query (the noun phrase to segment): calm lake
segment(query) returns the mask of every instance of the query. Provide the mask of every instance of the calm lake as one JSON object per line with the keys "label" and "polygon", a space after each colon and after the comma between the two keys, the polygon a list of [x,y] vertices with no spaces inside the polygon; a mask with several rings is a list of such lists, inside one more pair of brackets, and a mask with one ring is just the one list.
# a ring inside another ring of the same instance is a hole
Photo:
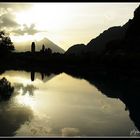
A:
{"label": "calm lake", "polygon": [[7,101],[0,101],[0,135],[11,136],[75,136],[130,136],[130,132],[137,129],[132,121],[129,116],[129,111],[125,109],[125,104],[121,100],[114,98],[110,98],[103,94],[93,85],[84,79],[78,79],[71,76],[65,73],[62,73],[57,75],[51,74],[42,78],[42,75],[39,73],[35,73],[35,78],[33,82],[31,79],[31,73],[23,71],[7,71],[0,75],[0,79],[4,77],[15,87],[14,92],[11,98]]}

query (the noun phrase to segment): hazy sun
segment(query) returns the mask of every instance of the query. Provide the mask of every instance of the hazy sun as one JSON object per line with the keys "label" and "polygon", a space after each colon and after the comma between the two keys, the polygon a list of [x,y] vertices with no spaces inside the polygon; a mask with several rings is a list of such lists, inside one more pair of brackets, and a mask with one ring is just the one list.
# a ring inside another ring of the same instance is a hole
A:
{"label": "hazy sun", "polygon": [[27,94],[28,95],[20,95],[22,94],[22,90],[19,91],[20,93],[21,94],[16,97],[18,103],[25,106],[29,106],[33,109],[35,107],[36,103],[33,97],[31,97]]}
{"label": "hazy sun", "polygon": [[16,19],[18,23],[22,25],[24,24],[28,25],[35,24],[37,29],[43,31],[54,31],[58,30],[63,27],[64,27],[65,23],[68,22],[67,18],[70,11],[68,8],[66,8],[64,4],[61,4],[61,5],[57,3],[53,4],[53,3],[41,3],[37,4],[33,4],[31,9],[27,10],[29,11],[25,11],[17,13],[16,14]]}
{"label": "hazy sun", "polygon": [[31,35],[25,35],[27,34],[20,36],[16,36],[12,35],[10,36],[12,40],[12,41],[17,42],[21,42],[32,41],[36,41],[41,40],[44,36],[43,35],[38,33],[39,34]]}
{"label": "hazy sun", "polygon": [[30,9],[24,11],[24,10],[21,12],[15,13],[17,23],[19,24],[21,29],[25,26],[23,25],[26,24],[29,28],[31,24],[33,24],[35,25],[35,29],[39,31],[39,32],[33,35],[23,34],[25,35],[19,36],[11,35],[11,39],[15,42],[24,42],[25,40],[28,41],[32,40],[33,41],[37,40],[41,40],[42,38],[47,37],[55,42],[59,44],[60,40],[61,42],[62,40],[60,35],[56,35],[56,32],[58,32],[58,34],[66,30],[67,25],[70,24],[70,20],[69,15],[73,12],[72,8],[63,3],[34,3]]}
{"label": "hazy sun", "polygon": [[[35,25],[34,29],[39,33],[34,32],[36,33],[29,35],[30,30],[27,31],[27,34],[21,35],[23,34],[16,34],[16,32],[11,32],[10,36],[13,42],[17,42],[32,41],[40,40],[45,37],[49,39],[59,46],[66,50],[71,46],[75,44],[82,43],[86,44],[92,39],[96,37],[105,30],[111,27],[116,26],[124,25],[128,20],[129,19],[133,17],[133,13],[135,8],[139,5],[138,3],[130,4],[123,4],[119,3],[114,4],[110,3],[109,4],[101,3],[103,4],[97,3],[42,3],[30,3],[30,5],[28,8],[22,9],[22,5],[20,5],[22,10],[16,12],[15,10],[14,14],[16,18],[16,22],[20,25],[19,29],[20,27],[19,33],[22,28],[26,27],[30,29],[31,25],[33,24]],[[26,24],[26,26],[23,25]],[[125,14],[120,14],[123,13]]]}

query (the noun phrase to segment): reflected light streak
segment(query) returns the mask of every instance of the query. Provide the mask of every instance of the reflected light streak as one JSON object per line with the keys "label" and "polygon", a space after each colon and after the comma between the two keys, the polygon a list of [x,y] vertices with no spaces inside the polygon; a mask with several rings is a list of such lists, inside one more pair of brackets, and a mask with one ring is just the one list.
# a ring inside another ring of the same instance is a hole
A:
{"label": "reflected light streak", "polygon": [[29,96],[28,94],[24,95],[22,95],[23,90],[22,89],[19,91],[20,95],[16,96],[16,99],[18,103],[25,106],[30,106],[33,110],[35,108],[36,104],[36,103],[33,97]]}

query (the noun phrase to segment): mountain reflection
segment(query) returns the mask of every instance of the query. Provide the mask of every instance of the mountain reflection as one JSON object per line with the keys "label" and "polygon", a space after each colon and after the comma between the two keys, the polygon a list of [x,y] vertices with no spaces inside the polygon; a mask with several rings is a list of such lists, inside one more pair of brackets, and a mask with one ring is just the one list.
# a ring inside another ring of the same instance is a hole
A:
{"label": "mountain reflection", "polygon": [[117,98],[121,100],[125,105],[126,106],[125,110],[129,110],[129,115],[131,119],[134,123],[136,127],[140,130],[140,108],[139,110],[140,102],[140,93],[139,95],[140,89],[140,84],[139,73],[137,72],[133,72],[128,70],[124,72],[119,70],[118,71],[116,70],[99,70],[87,71],[87,69],[82,69],[80,70],[77,69],[73,70],[66,70],[65,72],[70,75],[74,77],[84,79],[91,83],[93,85],[104,94],[108,97],[113,98]]}

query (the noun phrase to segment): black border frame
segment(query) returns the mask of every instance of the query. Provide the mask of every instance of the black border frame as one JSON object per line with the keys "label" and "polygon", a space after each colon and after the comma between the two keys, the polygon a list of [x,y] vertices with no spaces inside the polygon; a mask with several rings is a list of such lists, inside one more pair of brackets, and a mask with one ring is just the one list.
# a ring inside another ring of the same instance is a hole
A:
{"label": "black border frame", "polygon": [[[58,0],[60,1],[54,0],[0,0],[0,4],[3,3],[58,3],[56,2],[61,3],[140,3],[140,0]],[[40,138],[38,139],[43,138],[55,138],[53,139],[57,138],[60,139],[58,138],[62,139],[65,138],[63,139],[68,138],[77,138],[81,139],[82,138],[82,139],[93,138],[140,138],[140,137],[130,136],[126,137],[128,136],[96,136],[98,137],[94,136],[88,137],[89,136],[85,137],[62,137],[52,136],[53,137],[49,136],[48,137],[46,136],[47,137],[43,136],[36,137],[30,136],[20,136],[22,137],[18,136],[20,137],[12,136],[3,136],[1,137],[0,135],[0,138],[4,138],[8,139],[13,138],[18,138],[16,139],[20,138],[24,139],[29,138],[37,139]]]}

